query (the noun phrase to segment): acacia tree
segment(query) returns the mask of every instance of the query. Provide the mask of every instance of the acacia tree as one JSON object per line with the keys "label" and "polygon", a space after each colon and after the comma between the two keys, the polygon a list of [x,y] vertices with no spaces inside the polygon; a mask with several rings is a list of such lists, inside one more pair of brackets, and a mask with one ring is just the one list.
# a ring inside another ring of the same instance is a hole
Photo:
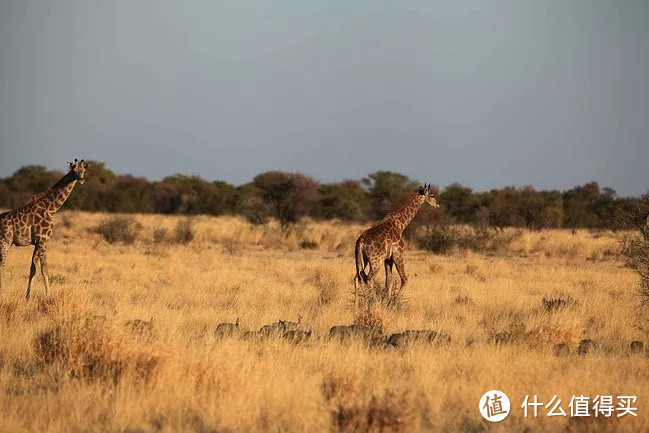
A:
{"label": "acacia tree", "polygon": [[440,205],[444,206],[445,212],[452,216],[457,222],[466,223],[476,222],[476,215],[479,208],[478,198],[471,188],[466,187],[458,183],[452,183],[445,188],[439,195],[439,200]]}
{"label": "acacia tree", "polygon": [[208,214],[217,215],[230,212],[233,205],[235,193],[234,187],[224,182],[217,181],[210,183],[198,176],[189,176],[177,174],[177,175],[167,177],[153,186],[153,198],[156,211],[163,213],[202,214]]}
{"label": "acacia tree", "polygon": [[491,226],[501,229],[510,226],[519,227],[523,225],[517,213],[517,209],[518,193],[515,187],[507,187],[500,189],[494,189],[484,196],[487,203],[486,209],[488,221]]}
{"label": "acacia tree", "polygon": [[13,208],[24,205],[34,194],[41,193],[49,188],[62,176],[62,172],[56,172],[48,171],[45,167],[37,165],[30,165],[19,168],[10,178],[6,179],[6,190],[9,196],[4,200],[9,207]]}
{"label": "acacia tree", "polygon": [[330,219],[337,218],[348,221],[353,220],[361,220],[367,217],[369,202],[366,191],[359,181],[347,180],[340,183],[336,183],[324,184],[320,186],[320,204],[318,212],[318,216],[323,219]]}
{"label": "acacia tree", "polygon": [[627,261],[627,265],[636,271],[640,277],[640,293],[644,307],[649,306],[649,192],[633,202],[628,204],[627,209],[620,209],[619,213],[617,225],[636,229],[635,233],[626,235],[622,242],[622,252],[626,257]]}
{"label": "acacia tree", "polygon": [[418,186],[417,182],[402,174],[389,171],[378,171],[367,176],[361,181],[368,191],[371,203],[370,212],[371,219],[381,220],[385,215],[403,205],[412,194],[417,191]]}
{"label": "acacia tree", "polygon": [[241,215],[254,224],[265,224],[270,217],[269,209],[263,198],[263,194],[261,190],[251,183],[247,183],[236,188],[234,206],[233,210],[235,214]]}
{"label": "acacia tree", "polygon": [[276,171],[270,171],[257,175],[253,180],[253,185],[261,190],[263,199],[267,204],[273,214],[279,221],[282,226],[297,222],[303,216],[308,215],[318,199],[318,184],[313,178],[299,173]]}
{"label": "acacia tree", "polygon": [[564,225],[568,227],[585,227],[592,228],[597,227],[601,224],[597,212],[597,204],[602,196],[598,182],[590,182],[582,186],[577,186],[563,193],[564,212],[565,216]]}
{"label": "acacia tree", "polygon": [[148,180],[130,175],[119,175],[116,180],[115,183],[108,188],[105,195],[104,205],[109,212],[132,213],[150,213],[154,211],[152,195],[152,185]]}
{"label": "acacia tree", "polygon": [[525,226],[531,230],[539,230],[543,228],[553,228],[560,227],[563,217],[563,206],[562,197],[560,193],[556,191],[537,191],[529,185],[519,190],[517,213]]}

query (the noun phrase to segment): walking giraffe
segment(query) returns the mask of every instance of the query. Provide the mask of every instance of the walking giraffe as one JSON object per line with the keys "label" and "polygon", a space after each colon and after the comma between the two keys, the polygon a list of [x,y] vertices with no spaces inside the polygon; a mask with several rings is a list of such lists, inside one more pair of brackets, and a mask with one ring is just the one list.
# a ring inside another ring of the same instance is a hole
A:
{"label": "walking giraffe", "polygon": [[[427,203],[433,207],[440,208],[430,189],[430,185],[424,185],[402,208],[386,216],[379,225],[367,229],[359,236],[355,247],[356,275],[354,279],[354,305],[357,306],[358,288],[361,283],[368,283],[372,286],[380,265],[384,263],[386,275],[386,289],[389,303],[392,297],[390,282],[390,277],[392,270],[392,265],[395,264],[401,280],[400,292],[406,286],[407,278],[404,267],[403,254],[405,244],[403,238],[403,232],[418,212],[423,203]],[[369,263],[369,273],[365,274],[365,267]]]}
{"label": "walking giraffe", "polygon": [[64,203],[72,191],[78,180],[82,185],[85,181],[84,176],[89,164],[75,159],[75,163],[69,163],[69,172],[47,191],[36,195],[22,208],[0,214],[0,290],[2,286],[2,273],[9,248],[12,244],[18,246],[34,245],[27,291],[25,299],[30,299],[31,284],[36,272],[36,265],[40,261],[42,274],[45,283],[46,293],[49,293],[49,281],[47,273],[47,243],[52,234],[53,222],[53,216]]}

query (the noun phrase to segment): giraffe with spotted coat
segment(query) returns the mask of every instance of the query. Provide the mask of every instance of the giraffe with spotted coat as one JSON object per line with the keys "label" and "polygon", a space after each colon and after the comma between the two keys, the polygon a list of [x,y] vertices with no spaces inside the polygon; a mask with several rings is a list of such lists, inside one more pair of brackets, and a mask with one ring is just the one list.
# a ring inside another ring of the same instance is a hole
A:
{"label": "giraffe with spotted coat", "polygon": [[[386,274],[386,289],[389,303],[392,298],[390,279],[393,264],[395,265],[401,280],[401,285],[399,292],[404,288],[408,279],[404,268],[403,253],[405,245],[403,232],[425,202],[436,209],[439,205],[434,197],[429,185],[424,185],[403,207],[385,217],[380,224],[363,231],[357,240],[355,248],[356,274],[354,280],[354,305],[357,306],[359,286],[364,283],[372,287],[376,276],[382,264],[384,265]],[[369,263],[369,273],[364,271]]]}
{"label": "giraffe with spotted coat", "polygon": [[30,298],[32,280],[36,273],[36,268],[39,261],[47,294],[50,287],[47,271],[47,244],[52,234],[53,226],[53,217],[67,199],[78,181],[82,185],[85,181],[84,175],[90,164],[75,159],[74,163],[68,163],[69,172],[48,190],[33,197],[24,207],[0,214],[0,290],[2,286],[2,272],[10,246],[34,246],[34,251],[32,257],[26,299]]}

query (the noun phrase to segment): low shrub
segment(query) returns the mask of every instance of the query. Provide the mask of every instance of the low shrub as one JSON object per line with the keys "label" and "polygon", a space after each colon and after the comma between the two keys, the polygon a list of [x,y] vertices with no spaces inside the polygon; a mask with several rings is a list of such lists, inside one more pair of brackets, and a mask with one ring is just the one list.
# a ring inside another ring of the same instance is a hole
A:
{"label": "low shrub", "polygon": [[623,241],[622,246],[622,252],[626,259],[627,265],[638,273],[640,277],[640,286],[639,291],[643,305],[649,305],[649,241],[635,234],[627,236]]}
{"label": "low shrub", "polygon": [[193,230],[192,223],[190,219],[183,219],[178,222],[175,229],[174,239],[176,243],[186,244],[192,241],[195,235]]}
{"label": "low shrub", "polygon": [[640,282],[639,293],[644,306],[649,306],[649,195],[645,195],[645,202],[631,213],[625,216],[625,222],[629,227],[634,227],[637,231],[624,237],[621,244],[621,252],[626,259],[627,266],[636,271],[640,278]]}
{"label": "low shrub", "polygon": [[436,224],[431,226],[425,227],[423,233],[416,239],[417,246],[437,254],[445,254],[450,252],[453,248],[457,246],[460,238],[459,234],[459,230],[450,225]]}
{"label": "low shrub", "polygon": [[132,244],[136,238],[136,231],[142,226],[131,217],[126,217],[120,216],[118,217],[112,217],[105,220],[98,226],[96,230],[107,242],[112,243],[122,242],[125,244]]}
{"label": "low shrub", "polygon": [[331,413],[332,428],[336,431],[347,432],[367,431],[372,432],[402,432],[409,431],[414,428],[417,417],[413,403],[406,392],[398,392],[387,390],[382,396],[373,395],[368,401],[359,402],[358,399],[340,402]]}
{"label": "low shrub", "polygon": [[153,239],[154,243],[164,243],[167,239],[167,230],[164,228],[155,228],[153,232]]}
{"label": "low shrub", "polygon": [[418,248],[424,249],[437,254],[447,254],[456,249],[464,249],[476,252],[504,252],[508,246],[523,234],[522,230],[503,232],[481,226],[474,227],[453,225],[448,221],[442,219],[417,227],[416,231],[410,234],[410,238]]}
{"label": "low shrub", "polygon": [[315,241],[305,239],[300,242],[300,248],[305,249],[317,249],[318,245],[319,244]]}

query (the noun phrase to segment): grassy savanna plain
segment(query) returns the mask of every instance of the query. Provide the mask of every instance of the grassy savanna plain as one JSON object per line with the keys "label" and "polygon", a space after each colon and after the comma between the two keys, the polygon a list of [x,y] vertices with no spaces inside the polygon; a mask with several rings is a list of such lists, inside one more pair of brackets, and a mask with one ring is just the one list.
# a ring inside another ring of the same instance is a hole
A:
{"label": "grassy savanna plain", "polygon": [[[0,298],[0,431],[132,432],[291,431],[645,431],[649,430],[649,360],[645,354],[629,354],[631,340],[647,341],[647,319],[642,313],[637,288],[640,281],[617,254],[622,233],[559,230],[511,233],[509,240],[487,254],[458,250],[443,256],[410,248],[404,258],[410,279],[398,309],[375,308],[357,315],[352,307],[353,245],[363,226],[331,222],[307,222],[286,233],[274,223],[256,227],[234,217],[194,217],[191,222],[195,237],[185,244],[170,241],[180,216],[134,215],[140,226],[132,244],[108,244],[94,229],[111,215],[60,211],[48,254],[52,292],[46,296],[39,271],[29,303],[24,300],[32,248],[12,248],[7,261]],[[539,418],[524,418],[521,405],[526,395],[535,395],[546,405],[556,394],[566,414],[571,396],[637,395],[638,416],[577,418],[545,416],[549,409],[539,408]],[[452,335],[449,344],[414,345],[403,348],[371,347],[360,342],[342,343],[325,339],[330,327],[368,318],[383,324],[385,334],[411,329],[431,329]],[[302,314],[303,329],[312,328],[316,338],[298,345],[282,339],[218,339],[213,333],[218,323],[241,320],[241,328],[255,330],[280,318],[295,321]],[[513,410],[505,420],[493,425],[482,418],[477,407],[481,394],[495,388],[508,394]],[[596,340],[600,348],[584,357],[574,354],[580,339]],[[567,357],[554,356],[554,344],[566,342],[573,352]],[[565,299],[559,308],[547,308],[542,299]],[[144,329],[128,325],[128,321],[153,319]],[[505,343],[495,344],[496,335],[507,336]]]}

